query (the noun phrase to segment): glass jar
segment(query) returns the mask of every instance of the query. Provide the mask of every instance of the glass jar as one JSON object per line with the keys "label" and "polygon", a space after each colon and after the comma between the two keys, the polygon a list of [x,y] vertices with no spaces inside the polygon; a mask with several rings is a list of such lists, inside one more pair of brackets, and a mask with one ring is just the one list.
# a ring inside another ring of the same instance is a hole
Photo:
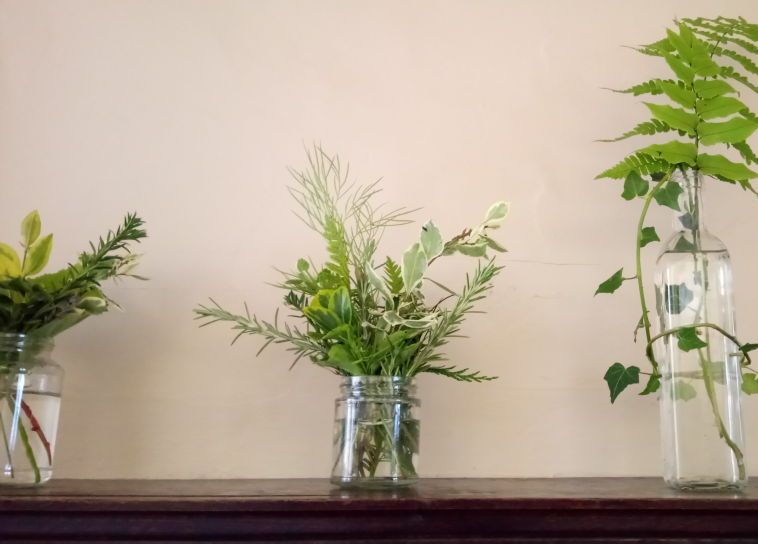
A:
{"label": "glass jar", "polygon": [[[668,183],[677,183],[681,189],[674,218],[675,233],[664,245],[656,266],[655,281],[659,332],[676,331],[655,341],[654,349],[661,376],[660,399],[661,430],[665,481],[672,487],[680,489],[719,488],[740,488],[747,483],[741,411],[741,359],[737,345],[718,329],[735,336],[735,324],[732,267],[728,251],[720,240],[708,232],[704,225],[700,173],[690,170],[677,171]],[[683,330],[690,333],[690,340],[683,339],[676,333]]]}
{"label": "glass jar", "polygon": [[48,481],[52,475],[53,456],[58,423],[63,374],[63,369],[50,358],[54,342],[49,338],[37,338],[23,334],[0,333],[0,435],[0,464],[2,468],[0,484],[24,486],[39,485]]}
{"label": "glass jar", "polygon": [[353,376],[344,378],[340,388],[341,396],[335,401],[334,460],[331,479],[333,484],[345,487],[360,487],[389,488],[414,484],[418,480],[417,469],[419,446],[419,422],[417,414],[420,404],[415,396],[416,388],[412,379],[392,376]]}

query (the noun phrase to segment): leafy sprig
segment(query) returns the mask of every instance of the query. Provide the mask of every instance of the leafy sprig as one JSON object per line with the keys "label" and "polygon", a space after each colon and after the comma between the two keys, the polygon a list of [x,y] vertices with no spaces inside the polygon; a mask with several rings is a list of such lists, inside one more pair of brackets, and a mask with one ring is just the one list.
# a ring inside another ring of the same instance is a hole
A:
{"label": "leafy sprig", "polygon": [[[493,279],[501,269],[491,260],[479,265],[458,294],[428,277],[429,266],[442,257],[457,253],[474,257],[486,257],[488,250],[505,251],[491,236],[507,216],[509,206],[501,201],[491,207],[480,224],[444,242],[438,227],[431,221],[423,225],[418,238],[397,262],[388,257],[377,267],[374,260],[384,228],[408,224],[410,210],[399,208],[386,212],[373,202],[380,191],[377,182],[364,186],[349,181],[348,168],[343,168],[338,157],[327,155],[319,146],[308,152],[308,167],[303,171],[290,170],[296,184],[288,189],[300,207],[298,218],[324,238],[328,260],[320,267],[306,259],[299,259],[293,272],[283,272],[283,281],[275,286],[284,290],[284,304],[303,325],[295,326],[279,320],[277,311],[273,322],[260,319],[245,308],[245,315],[230,313],[216,303],[199,306],[194,312],[204,325],[221,321],[230,323],[238,335],[259,335],[264,341],[258,354],[271,344],[285,344],[295,356],[295,363],[303,357],[340,375],[382,375],[410,377],[425,371],[463,381],[485,381],[493,378],[468,369],[440,363],[448,360],[440,351],[448,340],[457,335],[464,320],[491,288]],[[439,286],[448,296],[432,304],[427,303],[423,288],[426,281]]]}
{"label": "leafy sprig", "polygon": [[40,238],[41,224],[38,212],[34,211],[22,221],[22,235],[23,259],[7,244],[0,244],[0,332],[12,332],[45,336],[54,336],[89,317],[106,311],[115,303],[102,292],[101,283],[109,279],[129,276],[139,279],[145,279],[133,273],[138,261],[138,256],[130,252],[131,246],[147,236],[143,228],[144,222],[135,214],[129,213],[117,228],[90,245],[89,251],[82,252],[76,262],[54,273],[40,275],[48,261],[52,250],[52,234]]}

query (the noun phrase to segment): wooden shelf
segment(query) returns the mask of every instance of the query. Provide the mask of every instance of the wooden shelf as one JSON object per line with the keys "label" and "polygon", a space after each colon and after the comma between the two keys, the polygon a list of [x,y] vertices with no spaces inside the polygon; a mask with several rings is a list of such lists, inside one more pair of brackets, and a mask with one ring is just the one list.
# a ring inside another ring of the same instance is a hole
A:
{"label": "wooden shelf", "polygon": [[714,492],[679,493],[666,489],[661,480],[649,478],[586,478],[582,479],[426,479],[414,489],[396,493],[343,491],[322,480],[56,480],[39,489],[0,489],[0,542],[164,541],[177,542],[368,542],[372,541],[429,543],[452,542],[693,542],[758,542],[758,486],[751,486],[742,494]]}

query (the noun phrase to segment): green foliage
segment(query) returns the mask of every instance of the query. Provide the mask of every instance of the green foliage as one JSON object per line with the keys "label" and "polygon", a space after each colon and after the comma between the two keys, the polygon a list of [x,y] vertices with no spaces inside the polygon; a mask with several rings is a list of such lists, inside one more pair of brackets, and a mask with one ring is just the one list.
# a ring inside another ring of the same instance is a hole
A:
{"label": "green foliage", "polygon": [[622,363],[616,362],[609,367],[604,376],[604,379],[607,383],[609,390],[611,403],[615,402],[618,395],[630,385],[639,383],[640,368],[633,366],[625,367]]}
{"label": "green foliage", "polygon": [[[300,208],[299,217],[325,239],[328,260],[320,269],[305,259],[298,259],[295,272],[284,272],[284,281],[276,286],[285,290],[284,303],[303,324],[298,327],[279,321],[277,312],[272,322],[262,320],[245,309],[245,315],[231,314],[216,303],[199,307],[194,311],[204,326],[219,321],[230,323],[238,335],[259,335],[264,341],[259,353],[271,344],[284,344],[295,356],[295,362],[304,357],[340,375],[379,375],[411,377],[423,372],[445,376],[461,381],[478,382],[494,379],[478,372],[443,363],[447,360],[441,350],[450,338],[458,335],[462,323],[491,288],[493,279],[500,270],[491,259],[479,264],[458,294],[428,277],[430,266],[441,257],[456,254],[485,257],[489,251],[506,251],[490,235],[501,226],[508,213],[508,204],[497,202],[487,210],[481,223],[445,241],[438,227],[431,221],[423,225],[418,237],[400,259],[400,264],[388,257],[378,268],[373,261],[383,230],[387,227],[406,224],[408,211],[402,208],[386,213],[378,213],[382,206],[374,206],[374,198],[380,190],[376,183],[364,187],[347,181],[347,169],[342,168],[339,160],[317,147],[308,155],[309,168],[302,172],[290,170],[297,184],[289,189]],[[427,280],[443,289],[448,296],[429,304],[423,289]]]}
{"label": "green foliage", "polygon": [[749,395],[758,394],[758,377],[754,374],[744,374],[742,381],[742,391]]}
{"label": "green foliage", "polygon": [[80,254],[78,261],[54,273],[39,275],[48,263],[52,249],[53,235],[41,236],[42,224],[38,213],[34,211],[23,219],[21,229],[23,253],[22,259],[8,244],[0,244],[0,331],[48,336],[54,336],[92,315],[103,313],[114,303],[101,291],[101,283],[108,279],[129,276],[142,279],[132,273],[138,261],[138,256],[130,253],[130,244],[141,240],[146,236],[141,219],[134,214],[128,214],[121,225],[114,231],[110,231],[105,238],[99,238],[96,244],[91,243],[89,250]]}
{"label": "green foliage", "polygon": [[[655,143],[640,146],[615,165],[600,173],[597,177],[624,180],[622,198],[630,202],[641,197],[643,204],[637,228],[636,267],[635,279],[638,287],[642,316],[634,332],[645,331],[646,353],[653,370],[641,395],[647,395],[659,390],[661,378],[652,348],[653,342],[670,336],[676,339],[678,349],[686,352],[707,346],[697,328],[710,327],[739,345],[727,331],[708,323],[679,328],[652,335],[642,273],[641,249],[660,238],[654,228],[645,225],[651,203],[679,211],[682,187],[670,178],[676,173],[689,177],[698,173],[755,192],[750,182],[758,175],[750,166],[758,163],[758,158],[747,141],[758,128],[758,117],[745,105],[743,91],[758,92],[758,67],[754,60],[758,52],[758,26],[740,18],[683,18],[658,41],[636,48],[638,52],[655,58],[671,72],[669,77],[645,81],[618,92],[636,96],[649,95],[652,99],[643,103],[649,117],[619,137],[600,141],[616,141],[631,138],[656,137]],[[665,286],[657,303],[659,310],[680,315],[693,301],[694,293],[684,284]],[[626,367],[616,362],[606,374],[612,400],[631,383],[637,383],[636,367]],[[621,269],[600,285],[596,293],[614,293],[626,279]],[[671,244],[675,251],[690,252],[696,250],[691,233],[685,232]],[[690,384],[680,380],[675,384],[677,400],[686,400],[694,396],[696,389]],[[758,393],[758,380],[751,374],[744,377],[743,389]],[[684,229],[691,232],[695,219],[684,212],[680,217]],[[738,349],[748,365],[753,344],[744,344]],[[716,378],[704,363],[702,379],[707,383]],[[675,132],[678,137],[661,142],[660,136]]]}
{"label": "green foliage", "polygon": [[600,294],[611,294],[618,290],[621,286],[625,280],[623,277],[623,268],[617,271],[613,274],[606,280],[599,285],[595,292],[595,295]]}

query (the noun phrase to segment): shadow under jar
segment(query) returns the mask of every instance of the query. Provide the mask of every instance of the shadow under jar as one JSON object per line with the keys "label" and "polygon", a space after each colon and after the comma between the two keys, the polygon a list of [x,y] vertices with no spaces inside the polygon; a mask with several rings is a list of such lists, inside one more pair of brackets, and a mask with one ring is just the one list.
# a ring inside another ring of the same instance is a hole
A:
{"label": "shadow under jar", "polygon": [[417,414],[420,403],[415,397],[416,387],[412,378],[384,376],[353,376],[344,378],[340,388],[341,396],[335,401],[334,460],[331,482],[342,487],[389,488],[413,485],[418,479],[417,470],[420,426]]}
{"label": "shadow under jar", "polygon": [[2,469],[0,485],[31,486],[43,484],[52,477],[53,455],[58,423],[63,374],[63,369],[50,358],[54,342],[49,338],[40,338],[14,333],[0,333],[0,436],[0,465]]}

